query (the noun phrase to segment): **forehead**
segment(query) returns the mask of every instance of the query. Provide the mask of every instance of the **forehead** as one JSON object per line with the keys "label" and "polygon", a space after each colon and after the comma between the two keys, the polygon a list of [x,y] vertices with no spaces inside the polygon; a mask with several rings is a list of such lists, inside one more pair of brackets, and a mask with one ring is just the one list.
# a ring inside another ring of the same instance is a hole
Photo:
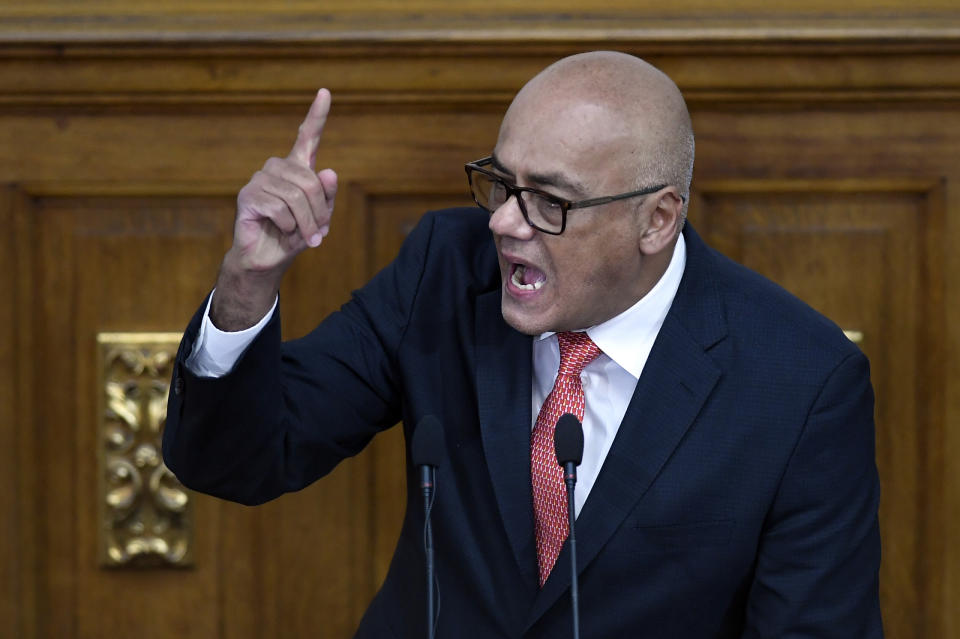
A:
{"label": "forehead", "polygon": [[608,106],[597,102],[574,100],[548,101],[518,100],[509,109],[502,123],[494,154],[502,164],[519,178],[540,174],[561,174],[590,188],[600,187],[611,181],[621,181],[626,170],[635,166],[636,140],[619,114]]}

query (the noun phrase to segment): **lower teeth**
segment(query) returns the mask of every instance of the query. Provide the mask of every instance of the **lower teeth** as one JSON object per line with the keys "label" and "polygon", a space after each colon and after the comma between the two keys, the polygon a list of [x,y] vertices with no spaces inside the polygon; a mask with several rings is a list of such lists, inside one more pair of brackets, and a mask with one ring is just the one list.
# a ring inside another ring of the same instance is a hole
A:
{"label": "lower teeth", "polygon": [[522,281],[522,276],[526,268],[518,264],[511,278],[514,285],[521,290],[539,290],[542,286],[544,281],[540,280],[530,284],[524,284]]}

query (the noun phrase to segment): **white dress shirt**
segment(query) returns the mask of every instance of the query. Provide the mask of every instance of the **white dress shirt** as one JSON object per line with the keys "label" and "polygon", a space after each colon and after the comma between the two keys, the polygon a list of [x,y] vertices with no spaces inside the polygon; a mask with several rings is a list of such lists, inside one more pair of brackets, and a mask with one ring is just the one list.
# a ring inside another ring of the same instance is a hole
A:
{"label": "white dress shirt", "polygon": [[[619,428],[655,340],[675,297],[684,271],[686,255],[684,237],[680,235],[670,263],[664,274],[654,287],[634,305],[612,318],[585,331],[603,353],[584,368],[581,378],[585,399],[583,460],[578,468],[575,495],[575,508],[578,516],[594,484]],[[533,344],[532,431],[540,410],[554,384],[560,365],[559,345],[555,332],[541,334]]]}
{"label": "white dress shirt", "polygon": [[[612,319],[585,330],[603,353],[586,367],[581,376],[585,396],[584,437],[584,456],[579,468],[575,499],[576,513],[579,515],[617,433],[651,349],[679,287],[686,261],[685,243],[682,234],[678,239],[668,268],[654,287],[634,305]],[[209,316],[210,306],[208,302],[198,337],[185,365],[197,376],[220,377],[231,371],[242,353],[267,323],[277,308],[276,299],[271,310],[254,326],[239,332],[225,332],[214,326]],[[552,388],[559,369],[560,358],[558,341],[554,333],[544,333],[533,341],[532,409],[531,432],[541,407]]]}

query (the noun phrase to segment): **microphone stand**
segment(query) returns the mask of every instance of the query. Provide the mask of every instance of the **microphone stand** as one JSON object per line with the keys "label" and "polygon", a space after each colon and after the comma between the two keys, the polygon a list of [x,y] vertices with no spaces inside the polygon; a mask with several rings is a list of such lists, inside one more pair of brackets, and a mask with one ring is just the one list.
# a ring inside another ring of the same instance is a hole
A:
{"label": "microphone stand", "polygon": [[576,481],[576,464],[572,462],[566,462],[564,472],[564,478],[566,487],[569,527],[568,545],[570,550],[571,570],[571,596],[573,627],[573,639],[580,639],[578,578],[577,569],[575,526],[575,512],[574,489]]}
{"label": "microphone stand", "polygon": [[582,461],[584,442],[582,424],[576,416],[567,412],[558,419],[554,434],[554,439],[557,461],[562,466],[567,498],[568,524],[568,544],[571,563],[571,596],[573,631],[573,639],[579,639],[579,601],[575,525],[575,497],[574,493],[577,474],[576,468]]}
{"label": "microphone stand", "polygon": [[427,465],[421,466],[422,479],[421,483],[424,497],[424,509],[425,515],[424,538],[427,596],[427,604],[426,608],[427,620],[427,639],[434,639],[435,633],[435,602],[434,579],[435,575],[433,538],[431,521],[430,517],[433,503],[435,467]]}
{"label": "microphone stand", "polygon": [[425,415],[420,421],[414,433],[410,452],[412,463],[418,467],[420,476],[420,485],[424,500],[424,542],[427,604],[426,609],[427,639],[435,639],[439,601],[439,585],[436,578],[435,565],[435,556],[431,518],[431,513],[436,494],[435,490],[436,472],[444,457],[444,444],[443,427],[434,415]]}

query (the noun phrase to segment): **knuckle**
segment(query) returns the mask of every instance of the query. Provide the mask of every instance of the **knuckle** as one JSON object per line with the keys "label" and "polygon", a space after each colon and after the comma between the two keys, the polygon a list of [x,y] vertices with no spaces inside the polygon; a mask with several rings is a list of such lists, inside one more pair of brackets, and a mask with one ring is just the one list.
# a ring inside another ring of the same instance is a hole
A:
{"label": "knuckle", "polygon": [[240,190],[237,198],[238,212],[245,217],[263,217],[261,199],[258,195],[262,192],[254,186],[249,185]]}
{"label": "knuckle", "polygon": [[302,189],[291,183],[285,183],[280,189],[281,196],[283,200],[292,211],[302,210],[306,207],[309,207],[309,203],[305,194]]}
{"label": "knuckle", "polygon": [[306,193],[301,189],[294,186],[290,188],[290,192],[289,196],[291,204],[301,208],[306,207],[309,211],[310,203]]}
{"label": "knuckle", "polygon": [[326,198],[324,190],[322,185],[318,179],[312,179],[304,189],[305,195],[309,197],[313,201],[318,201],[323,202]]}
{"label": "knuckle", "polygon": [[286,205],[281,202],[274,200],[258,200],[251,203],[251,207],[258,217],[270,220],[276,226],[281,229],[293,222]]}
{"label": "knuckle", "polygon": [[275,211],[270,217],[274,224],[283,232],[288,234],[296,230],[296,222],[290,214],[286,211]]}
{"label": "knuckle", "polygon": [[272,173],[274,174],[282,172],[284,170],[286,162],[284,159],[277,157],[269,157],[265,163],[262,172]]}

